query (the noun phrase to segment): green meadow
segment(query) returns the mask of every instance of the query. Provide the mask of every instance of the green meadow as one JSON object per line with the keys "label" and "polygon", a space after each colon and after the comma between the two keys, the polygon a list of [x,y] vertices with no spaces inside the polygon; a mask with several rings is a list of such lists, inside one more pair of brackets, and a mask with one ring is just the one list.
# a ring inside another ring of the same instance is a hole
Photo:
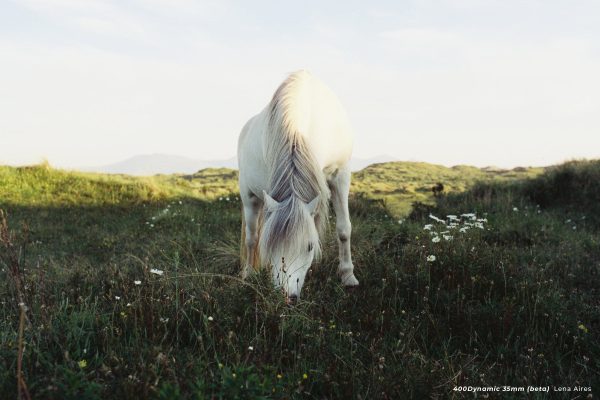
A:
{"label": "green meadow", "polygon": [[[62,171],[46,165],[0,169],[0,398],[71,399],[358,399],[449,398],[592,398],[600,389],[600,161],[575,161],[549,168],[485,169],[463,166],[450,168],[422,163],[389,163],[374,165],[354,174],[350,202],[353,258],[360,287],[347,292],[336,278],[337,248],[333,223],[323,239],[324,257],[311,268],[298,306],[287,307],[265,270],[245,282],[239,278],[240,206],[236,170],[208,169],[189,175],[168,175],[143,178]],[[481,387],[499,389],[492,393],[466,391]],[[548,387],[551,392],[517,392]],[[560,386],[577,392],[552,391]]]}

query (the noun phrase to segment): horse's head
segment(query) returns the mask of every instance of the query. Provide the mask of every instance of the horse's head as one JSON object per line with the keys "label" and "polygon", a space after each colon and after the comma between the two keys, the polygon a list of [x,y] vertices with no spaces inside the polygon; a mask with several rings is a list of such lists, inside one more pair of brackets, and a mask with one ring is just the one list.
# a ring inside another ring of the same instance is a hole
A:
{"label": "horse's head", "polygon": [[294,197],[289,198],[280,202],[276,201],[265,192],[263,192],[264,204],[264,221],[260,241],[260,252],[263,265],[270,265],[275,286],[283,288],[288,303],[293,304],[299,299],[301,290],[307,273],[314,259],[320,257],[320,247],[319,234],[315,221],[315,217],[321,196],[317,195],[311,202],[306,203]]}

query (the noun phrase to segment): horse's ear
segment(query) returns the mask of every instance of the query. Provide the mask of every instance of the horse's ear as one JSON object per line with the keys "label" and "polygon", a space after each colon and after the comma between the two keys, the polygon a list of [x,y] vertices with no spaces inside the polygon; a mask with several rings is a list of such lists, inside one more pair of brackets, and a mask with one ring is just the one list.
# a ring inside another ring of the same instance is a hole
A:
{"label": "horse's ear", "polygon": [[265,206],[267,210],[273,210],[279,206],[279,203],[266,193],[267,192],[263,190],[263,198]]}
{"label": "horse's ear", "polygon": [[320,201],[320,194],[318,194],[311,202],[306,205],[307,209],[311,215],[312,216],[314,216],[316,213],[318,205]]}

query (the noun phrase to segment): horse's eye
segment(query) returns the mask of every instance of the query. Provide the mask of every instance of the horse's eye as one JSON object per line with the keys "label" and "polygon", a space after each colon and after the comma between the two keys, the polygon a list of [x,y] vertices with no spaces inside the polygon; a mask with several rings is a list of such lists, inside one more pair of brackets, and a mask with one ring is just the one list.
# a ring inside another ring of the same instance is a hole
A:
{"label": "horse's eye", "polygon": [[308,252],[312,251],[313,249],[313,245],[314,244],[310,243],[308,245]]}

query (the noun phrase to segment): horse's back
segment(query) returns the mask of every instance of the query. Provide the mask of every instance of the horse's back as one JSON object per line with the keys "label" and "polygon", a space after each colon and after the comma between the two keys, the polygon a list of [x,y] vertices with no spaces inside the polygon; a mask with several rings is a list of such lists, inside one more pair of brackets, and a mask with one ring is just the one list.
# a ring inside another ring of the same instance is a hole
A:
{"label": "horse's back", "polygon": [[[240,184],[257,195],[268,188],[266,180],[269,173],[266,160],[267,154],[266,146],[269,134],[273,134],[270,124],[273,120],[273,113],[279,111],[286,115],[284,124],[290,124],[295,133],[303,137],[318,163],[321,170],[335,170],[345,167],[351,155],[353,143],[352,133],[346,112],[335,94],[322,82],[307,71],[302,70],[292,74],[281,84],[267,107],[248,121],[242,130],[238,142],[238,162],[240,173]],[[277,107],[284,108],[278,111]]]}
{"label": "horse's back", "polygon": [[[332,166],[340,167],[347,163],[351,155],[353,142],[353,135],[347,115],[339,100],[332,90],[320,80],[307,71],[301,70],[290,75],[276,92],[275,96],[281,92],[287,98],[286,103],[291,122],[300,135],[304,137],[319,163],[322,169]],[[289,86],[286,91],[285,85]]]}

